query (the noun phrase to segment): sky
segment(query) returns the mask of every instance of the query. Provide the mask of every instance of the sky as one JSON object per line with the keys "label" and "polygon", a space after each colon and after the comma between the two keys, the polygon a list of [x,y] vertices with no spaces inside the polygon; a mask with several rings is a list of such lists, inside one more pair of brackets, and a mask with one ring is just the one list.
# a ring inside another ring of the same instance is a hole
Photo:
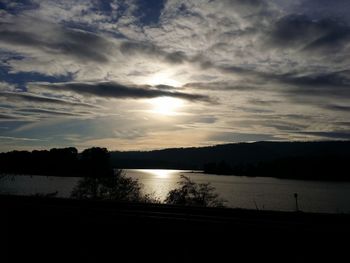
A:
{"label": "sky", "polygon": [[172,147],[201,146],[236,142],[275,141],[349,140],[350,135],[350,2],[346,0],[270,0],[194,0],[190,1],[176,0],[75,0],[36,0],[14,1],[0,0],[0,151],[43,149],[72,146],[82,149],[97,146],[115,150],[148,150]]}

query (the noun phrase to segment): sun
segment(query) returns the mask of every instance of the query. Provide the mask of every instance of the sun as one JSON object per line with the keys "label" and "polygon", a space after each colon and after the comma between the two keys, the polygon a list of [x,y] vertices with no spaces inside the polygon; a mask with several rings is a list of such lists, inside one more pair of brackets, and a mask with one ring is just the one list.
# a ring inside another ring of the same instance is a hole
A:
{"label": "sun", "polygon": [[171,72],[158,72],[147,79],[146,83],[150,84],[151,85],[166,85],[174,87],[178,87],[182,85],[181,84],[179,81],[173,79],[171,74],[169,73]]}
{"label": "sun", "polygon": [[[162,97],[154,98],[148,101],[151,105],[151,112],[160,115],[167,116],[171,116],[178,115],[181,109],[184,105],[184,100],[176,98],[165,96]],[[182,83],[174,79],[174,73],[171,69],[167,69],[158,72],[147,77],[145,82],[149,85],[155,86],[160,85],[165,85],[170,86],[169,89],[180,87],[182,86]]]}
{"label": "sun", "polygon": [[162,115],[169,116],[180,114],[179,113],[180,108],[183,106],[184,103],[183,100],[175,98],[167,97],[158,97],[160,98],[155,98],[150,101],[150,102],[152,106],[152,112]]}

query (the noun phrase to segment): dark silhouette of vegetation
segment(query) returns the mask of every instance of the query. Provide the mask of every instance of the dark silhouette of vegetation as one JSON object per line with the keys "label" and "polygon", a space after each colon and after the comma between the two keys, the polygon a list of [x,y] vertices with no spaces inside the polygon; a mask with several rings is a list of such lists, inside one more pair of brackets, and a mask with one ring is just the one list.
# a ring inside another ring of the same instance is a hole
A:
{"label": "dark silhouette of vegetation", "polygon": [[87,149],[79,154],[76,148],[72,147],[59,149],[55,148],[48,151],[46,150],[39,151],[35,150],[31,152],[27,151],[15,151],[4,153],[0,153],[0,173],[5,174],[17,174],[57,176],[67,176],[90,177],[104,177],[113,175],[113,170],[110,161],[110,154],[106,148],[100,148],[96,147]]}
{"label": "dark silhouette of vegetation", "polygon": [[181,180],[177,183],[179,186],[178,188],[170,191],[165,199],[165,203],[175,205],[195,206],[208,207],[224,207],[225,200],[221,199],[217,193],[215,193],[215,188],[209,183],[197,183],[193,182],[190,178],[183,175],[181,175]]}
{"label": "dark silhouette of vegetation", "polygon": [[79,174],[90,177],[109,177],[114,175],[114,173],[110,163],[110,154],[106,148],[93,147],[85,150],[80,154],[80,158],[78,168]]}
{"label": "dark silhouette of vegetation", "polygon": [[86,177],[81,179],[71,193],[71,197],[77,199],[107,200],[134,202],[159,203],[160,201],[149,194],[144,195],[141,190],[142,186],[138,181],[133,179],[126,176],[122,170],[116,170],[113,176],[103,177]]}
{"label": "dark silhouette of vegetation", "polygon": [[350,141],[334,141],[332,142],[263,142],[230,144],[207,147],[168,149],[146,152],[108,152],[106,148],[100,148],[96,147],[87,149],[80,153],[73,147],[30,152],[26,151],[14,151],[6,153],[0,153],[0,174],[18,174],[41,175],[91,177],[105,177],[112,176],[114,168],[124,169],[129,168],[165,168],[202,170],[206,173],[213,174],[248,176],[263,176],[283,178],[313,180],[337,180],[350,181],[347,171],[350,158]]}

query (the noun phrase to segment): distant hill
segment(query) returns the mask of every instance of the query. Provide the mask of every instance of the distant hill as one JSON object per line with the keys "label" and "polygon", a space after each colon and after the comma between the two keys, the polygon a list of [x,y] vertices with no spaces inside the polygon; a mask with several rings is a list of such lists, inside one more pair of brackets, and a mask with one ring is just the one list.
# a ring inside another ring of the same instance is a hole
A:
{"label": "distant hill", "polygon": [[111,157],[112,165],[116,168],[150,168],[203,170],[208,173],[225,174],[231,174],[251,176],[270,176],[284,178],[321,179],[324,180],[350,180],[347,174],[349,169],[348,166],[350,159],[350,141],[331,141],[327,142],[266,142],[244,143],[228,144],[205,147],[178,148],[150,151],[137,151],[121,152],[117,151],[111,152]]}
{"label": "distant hill", "polygon": [[178,148],[149,151],[109,152],[104,148],[93,147],[80,153],[73,147],[59,149],[24,151],[14,151],[0,154],[0,177],[7,174],[18,174],[60,176],[104,177],[113,175],[113,168],[137,168],[202,170],[206,173],[225,175],[260,176],[314,180],[350,181],[349,165],[350,161],[350,141],[331,141],[327,142],[263,142],[228,144],[206,147]]}

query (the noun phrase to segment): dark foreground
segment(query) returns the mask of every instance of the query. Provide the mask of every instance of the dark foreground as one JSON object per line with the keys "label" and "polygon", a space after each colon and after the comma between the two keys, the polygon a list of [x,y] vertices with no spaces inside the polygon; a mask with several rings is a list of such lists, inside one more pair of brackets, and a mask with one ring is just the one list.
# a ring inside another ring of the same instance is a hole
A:
{"label": "dark foreground", "polygon": [[177,207],[161,205],[116,203],[112,202],[84,201],[30,197],[0,196],[2,235],[2,241],[6,243],[1,246],[1,262],[23,261],[28,262],[50,262],[54,261],[65,262],[180,262],[243,262],[259,261],[276,262],[340,262],[348,257],[348,240],[350,232],[350,215],[335,215],[258,211],[231,209]]}

